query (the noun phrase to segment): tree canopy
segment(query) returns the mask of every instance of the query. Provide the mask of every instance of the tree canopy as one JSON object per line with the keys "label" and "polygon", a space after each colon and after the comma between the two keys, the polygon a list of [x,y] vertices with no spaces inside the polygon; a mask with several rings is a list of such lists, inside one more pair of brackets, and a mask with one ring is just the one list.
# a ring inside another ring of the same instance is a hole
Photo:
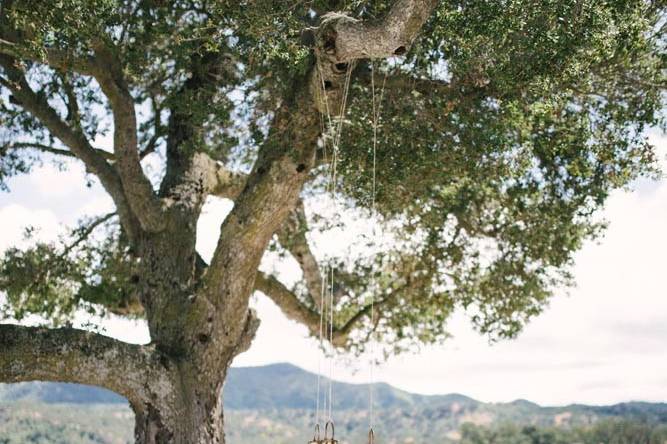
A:
{"label": "tree canopy", "polygon": [[[274,247],[291,252],[303,268],[303,283],[290,289],[273,276],[260,274],[257,286],[293,316],[314,327],[321,287],[318,263],[336,263],[336,327],[345,334],[339,345],[361,348],[371,329],[398,350],[413,343],[438,341],[446,337],[446,320],[455,309],[467,309],[476,328],[494,338],[513,337],[530,318],[542,311],[554,289],[569,282],[573,254],[603,227],[595,216],[611,191],[655,170],[653,148],[646,142],[645,129],[663,125],[666,52],[664,2],[624,0],[614,1],[440,1],[409,52],[387,59],[350,61],[351,83],[339,154],[337,184],[345,214],[337,223],[352,224],[370,209],[373,154],[372,95],[382,93],[376,166],[378,218],[385,236],[394,241],[370,247],[379,254],[326,258],[308,245],[309,232],[332,230],[331,221],[317,215],[310,205],[324,198],[329,164],[320,151],[292,224],[278,233]],[[317,25],[325,13],[338,10],[352,21],[374,21],[387,15],[390,1],[137,1],[99,0],[17,1],[3,1],[0,48],[2,69],[0,183],[43,162],[76,156],[104,184],[106,171],[124,168],[125,158],[160,158],[165,171],[151,184],[142,173],[124,185],[138,194],[163,194],[183,178],[183,160],[198,152],[236,178],[248,175],[267,136],[275,110],[314,63],[307,30]],[[6,250],[0,268],[0,285],[8,296],[4,314],[20,318],[32,312],[60,322],[82,307],[142,317],[131,232],[112,213],[86,219],[58,244],[38,243],[31,248]],[[111,151],[96,147],[94,142],[115,129],[114,140],[127,137]],[[379,315],[376,326],[362,313],[374,293]],[[117,98],[112,77],[122,78],[125,94]],[[137,117],[122,115],[125,104],[137,111]]]}
{"label": "tree canopy", "polygon": [[[647,0],[348,1],[196,0],[3,0],[0,10],[0,185],[8,191],[13,176],[27,173],[42,162],[79,162],[112,199],[115,212],[87,217],[58,242],[35,242],[29,247],[7,249],[0,260],[0,289],[7,299],[1,315],[19,318],[38,313],[58,325],[82,308],[146,318],[152,343],[138,346],[70,327],[38,328],[0,324],[0,383],[41,379],[100,385],[127,397],[135,413],[135,435],[139,443],[224,443],[220,395],[227,370],[234,357],[249,347],[259,322],[248,302],[255,290],[265,294],[290,318],[307,326],[314,336],[325,328],[334,346],[362,352],[370,337],[379,338],[389,353],[447,338],[447,320],[455,310],[465,310],[476,328],[493,339],[510,338],[545,307],[555,290],[569,283],[574,253],[604,227],[597,214],[610,193],[639,177],[656,175],[655,151],[646,138],[647,128],[665,128],[667,3]],[[234,201],[222,224],[212,258],[203,258],[196,249],[197,223],[205,203],[214,197]],[[259,265],[267,252],[299,266],[301,281],[291,285]],[[333,255],[315,241],[322,233],[351,248]],[[370,223],[379,227],[381,234],[349,235]],[[160,174],[146,174],[146,162],[161,164]],[[333,310],[327,311],[323,296],[330,287]]]}

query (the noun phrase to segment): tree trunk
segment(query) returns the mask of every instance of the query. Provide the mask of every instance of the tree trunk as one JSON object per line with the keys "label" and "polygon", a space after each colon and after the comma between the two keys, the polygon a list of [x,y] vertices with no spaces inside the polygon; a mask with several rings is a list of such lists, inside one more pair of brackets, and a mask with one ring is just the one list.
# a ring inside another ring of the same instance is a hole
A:
{"label": "tree trunk", "polygon": [[224,377],[223,373],[211,388],[205,381],[206,377],[200,378],[196,372],[191,370],[178,371],[177,379],[167,392],[146,401],[132,404],[135,415],[135,439],[137,444],[224,444],[223,417],[223,411],[221,395]]}
{"label": "tree trunk", "polygon": [[223,419],[222,406],[221,402],[209,409],[199,408],[199,400],[190,405],[179,405],[177,410],[181,416],[174,416],[158,409],[149,403],[141,410],[135,409],[135,439],[137,444],[164,444],[168,443],[181,444],[224,444]]}
{"label": "tree trunk", "polygon": [[[229,338],[229,343],[222,344],[212,336],[214,310],[206,294],[196,289],[197,261],[195,246],[195,231],[184,222],[175,225],[181,229],[168,230],[148,237],[141,250],[140,278],[144,291],[142,297],[152,341],[161,357],[166,376],[163,384],[148,380],[150,394],[131,404],[135,414],[135,439],[137,444],[224,444],[222,401],[220,396],[229,365],[245,340],[244,333],[254,337],[254,330],[248,332],[244,329],[238,336]],[[175,207],[172,217],[187,221],[190,215]]]}

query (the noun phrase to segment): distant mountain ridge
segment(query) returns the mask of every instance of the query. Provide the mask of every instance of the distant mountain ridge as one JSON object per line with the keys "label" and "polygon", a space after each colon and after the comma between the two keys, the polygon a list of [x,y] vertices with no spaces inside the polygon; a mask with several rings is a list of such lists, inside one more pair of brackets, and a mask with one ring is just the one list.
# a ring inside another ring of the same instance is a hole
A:
{"label": "distant mountain ridge", "polygon": [[[224,391],[225,408],[237,410],[257,410],[282,408],[295,409],[310,409],[314,408],[317,375],[288,363],[280,363],[254,367],[231,367]],[[374,389],[375,404],[379,408],[403,409],[436,407],[456,403],[463,408],[484,405],[492,405],[510,407],[518,409],[544,409],[548,410],[573,409],[589,409],[606,414],[623,416],[648,409],[654,412],[656,420],[667,423],[667,403],[629,402],[606,406],[590,406],[579,404],[557,407],[543,407],[530,401],[520,399],[507,403],[486,404],[461,394],[429,395],[414,394],[393,387],[385,383],[376,383]],[[104,404],[126,403],[124,398],[110,391],[96,387],[76,384],[43,382],[28,382],[15,384],[0,384],[0,402],[27,400],[48,403]],[[366,409],[368,402],[368,384],[353,384],[334,381],[335,393],[334,408],[345,410]],[[323,387],[328,384],[328,378],[322,378]]]}
{"label": "distant mountain ridge", "polygon": [[[264,409],[277,408],[310,409],[315,407],[317,375],[290,364],[282,363],[256,367],[231,368],[224,391],[225,406],[231,409]],[[375,383],[373,388],[375,405],[379,408],[411,408],[430,405],[434,402],[456,402],[470,404],[478,403],[478,401],[460,394],[434,395],[423,395],[413,394],[393,387],[385,383]],[[368,384],[353,384],[334,381],[335,394],[334,399],[334,408],[343,410],[364,409],[368,408]],[[327,387],[328,379],[323,377],[321,381],[322,387]]]}
{"label": "distant mountain ridge", "polygon": [[[468,423],[483,427],[509,423],[523,426],[564,428],[587,427],[607,419],[630,420],[657,426],[667,425],[667,403],[628,402],[609,406],[589,406],[576,404],[559,407],[542,407],[525,399],[506,403],[484,403],[460,394],[436,395],[420,395],[407,392],[379,382],[374,388],[377,431],[385,444],[420,443],[458,443],[462,425]],[[276,364],[260,367],[231,368],[224,392],[227,435],[231,444],[267,444],[305,442],[314,425],[316,375],[289,364]],[[13,442],[24,442],[25,421],[32,421],[34,428],[43,427],[53,432],[54,428],[67,426],[73,434],[97,424],[94,431],[118,437],[121,430],[124,434],[120,442],[131,440],[133,416],[124,398],[104,389],[74,384],[32,382],[0,386],[0,438],[11,430],[23,437]],[[341,444],[364,442],[368,425],[368,385],[334,382],[334,408],[337,428],[347,440],[341,440]],[[34,412],[39,412],[42,423],[35,423]],[[323,388],[329,381],[322,379]],[[116,421],[112,428],[109,421]],[[118,442],[108,440],[95,442]]]}
{"label": "distant mountain ridge", "polygon": [[[263,366],[251,367],[231,367],[224,390],[225,407],[231,409],[270,409],[275,408],[308,409],[314,407],[316,394],[317,375],[287,363],[280,363]],[[110,391],[96,387],[77,384],[50,382],[28,382],[15,384],[0,384],[0,401],[32,401],[48,403],[103,404],[126,403],[124,398]],[[404,408],[429,405],[435,402],[457,402],[467,404],[478,404],[476,400],[460,394],[434,395],[425,395],[413,394],[393,387],[385,383],[375,383],[374,388],[375,403],[380,407]],[[335,395],[334,407],[347,410],[368,408],[368,384],[353,384],[335,381]],[[321,383],[323,387],[327,386],[329,380],[323,377]]]}

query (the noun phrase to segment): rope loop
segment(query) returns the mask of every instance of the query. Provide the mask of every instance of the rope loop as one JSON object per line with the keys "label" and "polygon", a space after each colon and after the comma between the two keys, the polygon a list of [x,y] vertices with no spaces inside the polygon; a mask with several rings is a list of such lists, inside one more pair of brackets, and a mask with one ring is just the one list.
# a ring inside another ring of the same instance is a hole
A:
{"label": "rope loop", "polygon": [[[333,421],[330,420],[326,422],[325,428],[325,432],[324,437],[325,441],[329,439],[332,443],[334,440],[334,434],[335,434]],[[331,430],[331,437],[329,437],[329,427]]]}
{"label": "rope loop", "polygon": [[320,424],[318,423],[317,422],[315,426],[313,438],[308,444],[320,444],[324,441],[322,441]]}

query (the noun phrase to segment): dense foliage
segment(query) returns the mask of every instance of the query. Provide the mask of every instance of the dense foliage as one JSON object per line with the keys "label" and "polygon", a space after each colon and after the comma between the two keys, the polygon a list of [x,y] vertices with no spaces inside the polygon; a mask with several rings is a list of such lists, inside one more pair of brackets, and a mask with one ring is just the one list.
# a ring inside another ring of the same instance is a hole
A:
{"label": "dense foliage", "polygon": [[574,429],[542,428],[531,426],[520,427],[511,425],[505,425],[493,428],[481,427],[470,424],[464,424],[461,430],[462,434],[461,444],[570,444],[574,443],[581,444],[628,444],[632,443],[663,444],[667,439],[667,426],[653,426],[636,421],[618,420],[603,420],[589,427],[579,427]]}
{"label": "dense foliage", "polygon": [[[337,264],[337,321],[342,324],[374,295],[382,308],[377,326],[364,317],[347,345],[361,347],[372,328],[394,349],[446,338],[446,320],[455,309],[466,309],[477,329],[493,338],[511,337],[544,308],[554,289],[569,282],[573,254],[602,227],[595,215],[611,192],[655,171],[654,151],[645,138],[645,129],[662,125],[666,80],[665,2],[655,0],[504,0],[490,1],[442,0],[415,46],[404,56],[381,62],[360,61],[352,73],[348,110],[340,148],[337,177],[343,228],[370,214],[373,155],[372,95],[382,96],[377,153],[377,205],[384,242],[377,246],[377,236],[363,239],[379,255],[356,254],[333,257],[317,250],[319,260]],[[64,51],[84,59],[99,41],[110,42],[117,50],[140,119],[138,135],[142,157],[166,161],[169,139],[179,136],[166,128],[170,116],[178,115],[188,122],[188,143],[177,149],[203,151],[241,172],[248,171],[270,125],[272,112],[295,80],[312,66],[311,52],[301,39],[303,29],[317,24],[323,13],[337,10],[364,21],[383,16],[391,3],[384,1],[257,1],[15,0],[2,3],[2,39],[14,41],[2,50],[15,53],[31,85],[73,126],[93,142],[111,131],[110,108],[97,83],[71,63],[71,71],[48,67],[49,51]],[[62,242],[6,251],[0,265],[0,288],[8,295],[4,315],[19,317],[34,313],[62,322],[80,307],[142,316],[136,295],[132,248],[114,216],[84,220]],[[7,189],[13,175],[24,173],[41,161],[62,159],[63,145],[5,89],[0,96],[0,184]],[[304,194],[312,232],[332,230],[331,218],[317,217],[330,164],[322,160]],[[294,290],[304,305],[313,305],[300,283]],[[154,187],[167,186],[156,177]],[[7,67],[0,74],[7,83]]]}

